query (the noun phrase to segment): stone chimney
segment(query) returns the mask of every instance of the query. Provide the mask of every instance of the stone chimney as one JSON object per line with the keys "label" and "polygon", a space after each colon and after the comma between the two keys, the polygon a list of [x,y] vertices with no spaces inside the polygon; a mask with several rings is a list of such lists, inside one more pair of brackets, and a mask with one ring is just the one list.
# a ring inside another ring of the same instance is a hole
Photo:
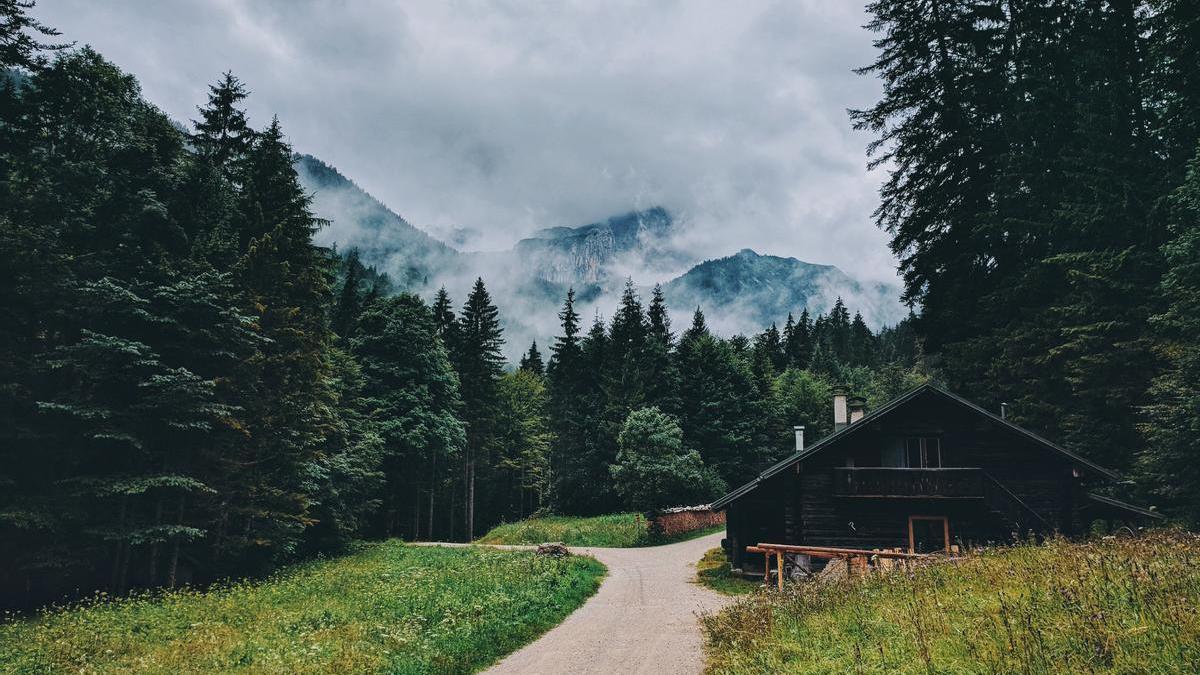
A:
{"label": "stone chimney", "polygon": [[795,446],[796,452],[800,452],[804,450],[804,434],[805,426],[794,426],[795,442]]}
{"label": "stone chimney", "polygon": [[865,398],[858,396],[853,396],[848,399],[847,404],[849,412],[849,424],[853,424],[862,419],[866,411],[866,402]]}
{"label": "stone chimney", "polygon": [[849,422],[847,402],[847,393],[845,387],[841,386],[837,386],[833,388],[834,427],[835,432],[839,431],[847,426]]}

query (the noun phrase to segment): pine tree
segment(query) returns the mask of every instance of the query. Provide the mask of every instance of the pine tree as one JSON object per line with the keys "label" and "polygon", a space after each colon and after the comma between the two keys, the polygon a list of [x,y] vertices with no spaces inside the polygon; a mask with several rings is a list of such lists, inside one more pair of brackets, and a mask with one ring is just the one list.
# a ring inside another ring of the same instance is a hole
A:
{"label": "pine tree", "polygon": [[46,56],[40,52],[61,50],[67,46],[59,43],[42,42],[44,39],[58,37],[60,32],[30,17],[29,12],[35,5],[34,0],[0,0],[0,72],[14,67],[33,71],[45,66]]}
{"label": "pine tree", "polygon": [[581,342],[581,367],[579,373],[579,423],[582,443],[578,457],[574,458],[575,467],[573,474],[579,490],[570,496],[572,511],[586,515],[594,515],[611,512],[619,504],[610,482],[606,478],[615,453],[611,438],[608,434],[608,398],[605,391],[607,375],[604,369],[610,361],[610,342],[603,319],[597,313],[588,332]]}
{"label": "pine tree", "polygon": [[807,368],[812,355],[813,345],[812,341],[813,327],[807,308],[802,311],[800,319],[794,326],[790,333],[785,334],[784,347],[787,357],[787,362],[790,367],[801,368]]}
{"label": "pine tree", "polygon": [[786,367],[786,356],[783,339],[775,323],[772,323],[770,327],[762,333],[755,337],[754,343],[755,357],[763,360],[765,365],[769,365],[772,373],[779,372]]}
{"label": "pine tree", "polygon": [[594,437],[600,456],[594,461],[606,467],[613,462],[617,452],[617,437],[629,413],[643,406],[646,400],[644,374],[648,333],[648,323],[639,298],[631,280],[627,280],[618,308],[611,322],[603,361],[598,370],[601,377],[602,399],[604,421],[597,429],[598,436]]}
{"label": "pine tree", "polygon": [[467,426],[467,441],[464,455],[465,519],[467,540],[475,537],[476,480],[481,468],[486,476],[496,451],[496,420],[498,401],[497,385],[502,375],[503,358],[501,350],[504,343],[498,312],[481,278],[478,278],[462,310],[457,326],[455,363],[461,383],[464,406],[463,418]]}
{"label": "pine tree", "polygon": [[362,308],[360,293],[363,269],[356,249],[352,249],[347,256],[344,263],[345,275],[337,301],[333,309],[331,320],[331,327],[336,334],[345,341],[353,337],[353,331],[358,321]]}
{"label": "pine tree", "polygon": [[309,510],[314,500],[309,478],[334,427],[334,395],[330,361],[334,341],[328,316],[332,298],[329,259],[311,240],[321,222],[314,217],[291,162],[292,151],[283,138],[277,119],[257,137],[246,158],[245,182],[241,194],[240,239],[247,249],[236,267],[239,281],[244,287],[246,306],[258,312],[261,332],[269,341],[239,374],[238,380],[251,436],[239,461],[244,467],[226,518],[232,525],[222,534],[222,544],[238,549],[246,565],[266,565],[293,552],[309,520]]}
{"label": "pine tree", "polygon": [[437,291],[432,307],[436,332],[449,353],[453,356],[457,349],[457,319],[454,312],[452,302],[444,286]]}
{"label": "pine tree", "polygon": [[198,107],[201,119],[192,121],[196,131],[189,137],[198,155],[217,168],[226,179],[237,182],[240,161],[250,153],[254,140],[254,132],[249,126],[244,110],[237,106],[250,95],[242,82],[228,70],[218,83],[209,86],[208,101],[206,107]]}
{"label": "pine tree", "polygon": [[551,435],[546,411],[547,401],[545,379],[527,368],[512,373],[506,373],[500,381],[499,394],[498,437],[501,450],[497,466],[505,493],[499,501],[501,509],[497,516],[509,521],[522,519],[537,511],[543,506],[550,478],[549,467]]}
{"label": "pine tree", "polygon": [[526,371],[542,377],[545,373],[545,368],[541,354],[538,349],[536,341],[533,341],[528,351],[522,357],[519,363],[519,370]]}
{"label": "pine tree", "polygon": [[[353,344],[354,354],[361,364],[364,381],[365,404],[381,442],[382,468],[386,483],[383,493],[382,520],[378,527],[379,533],[420,538],[422,530],[422,497],[432,500],[438,484],[439,466],[446,470],[465,449],[468,436],[466,426],[459,416],[463,406],[460,386],[445,350],[435,337],[436,325],[431,311],[419,297],[404,293],[375,303],[364,311]],[[435,520],[430,500],[430,509],[424,514],[431,525]],[[426,536],[432,536],[431,526],[424,529]]]}
{"label": "pine tree", "polygon": [[691,326],[686,330],[681,338],[681,342],[690,341],[694,340],[709,333],[704,314],[698,305],[694,312]]}
{"label": "pine tree", "polygon": [[848,347],[849,355],[848,361],[851,365],[873,367],[877,364],[877,357],[876,337],[866,325],[861,313],[856,312],[850,327],[849,343]]}
{"label": "pine tree", "polygon": [[681,422],[685,446],[698,449],[705,465],[712,468],[728,485],[739,485],[755,475],[773,455],[764,436],[766,420],[770,412],[760,408],[760,391],[749,363],[738,356],[729,345],[703,330],[702,316],[698,314],[699,319],[680,342],[677,352],[678,369],[680,374]]}
{"label": "pine tree", "polygon": [[585,451],[584,364],[580,334],[580,318],[574,307],[575,294],[573,289],[569,289],[560,312],[561,334],[555,340],[547,370],[548,409],[552,439],[550,451],[550,492],[548,500],[554,510],[565,513],[578,513],[581,508],[580,496],[587,485],[583,457]]}
{"label": "pine tree", "polygon": [[678,375],[673,357],[675,342],[664,294],[660,285],[656,285],[647,311],[648,331],[642,360],[644,397],[647,404],[658,408],[668,414],[676,414],[679,406],[678,385]]}
{"label": "pine tree", "polygon": [[1162,248],[1168,268],[1162,279],[1163,297],[1170,299],[1165,311],[1152,319],[1159,353],[1166,363],[1166,369],[1154,379],[1143,404],[1146,417],[1143,430],[1148,442],[1137,460],[1143,484],[1173,512],[1191,523],[1200,522],[1200,443],[1200,343],[1196,340],[1200,332],[1200,153],[1199,149],[1190,165],[1185,183],[1173,193],[1171,233],[1175,236]]}

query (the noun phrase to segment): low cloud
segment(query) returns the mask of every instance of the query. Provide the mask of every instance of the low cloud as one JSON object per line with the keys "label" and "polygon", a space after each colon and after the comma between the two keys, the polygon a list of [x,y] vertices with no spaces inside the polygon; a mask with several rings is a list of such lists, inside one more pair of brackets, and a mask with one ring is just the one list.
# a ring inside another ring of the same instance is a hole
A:
{"label": "low cloud", "polygon": [[500,251],[540,227],[584,224],[635,208],[663,205],[688,221],[681,242],[696,260],[726,255],[743,248],[838,266],[860,280],[895,281],[895,262],[870,218],[880,176],[866,173],[863,149],[869,138],[850,130],[845,109],[869,105],[878,95],[878,83],[850,72],[874,58],[863,12],[857,3],[826,1],[761,2],[545,3],[181,0],[173,2],[42,0],[34,13],[69,39],[92,45],[141,80],[147,96],[179,120],[189,119],[220,72],[231,68],[254,92],[247,105],[254,123],[261,126],[277,113],[294,146],[334,165],[411,222],[435,232],[468,231],[464,246]]}

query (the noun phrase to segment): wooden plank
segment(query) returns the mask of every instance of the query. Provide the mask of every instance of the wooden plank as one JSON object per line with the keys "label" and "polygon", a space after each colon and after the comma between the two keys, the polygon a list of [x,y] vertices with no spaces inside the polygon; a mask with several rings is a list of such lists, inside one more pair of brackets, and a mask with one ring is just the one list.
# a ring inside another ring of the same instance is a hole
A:
{"label": "wooden plank", "polygon": [[863,549],[795,545],[762,543],[753,546],[747,547],[746,551],[757,552],[775,551],[806,554],[824,558],[837,557],[848,555],[857,555],[868,556],[877,555],[890,558],[915,558],[919,559],[931,557],[927,554],[901,553]]}

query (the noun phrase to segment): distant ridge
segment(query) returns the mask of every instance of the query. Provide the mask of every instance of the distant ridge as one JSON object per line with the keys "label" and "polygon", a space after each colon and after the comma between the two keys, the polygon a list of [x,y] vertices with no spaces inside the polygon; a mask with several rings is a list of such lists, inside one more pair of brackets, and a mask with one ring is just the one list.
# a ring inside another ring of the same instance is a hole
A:
{"label": "distant ridge", "polygon": [[313,196],[313,210],[319,216],[331,221],[331,225],[317,234],[318,243],[336,244],[343,248],[356,247],[364,260],[387,272],[401,288],[414,288],[422,286],[447,269],[456,267],[460,255],[458,251],[411,224],[331,166],[310,155],[300,154],[295,157],[294,162],[301,183]]}
{"label": "distant ridge", "polygon": [[698,305],[704,309],[710,326],[724,335],[755,332],[807,307],[812,313],[826,312],[840,295],[851,311],[860,311],[870,326],[894,324],[905,316],[896,285],[862,283],[835,267],[743,249],[730,256],[698,262],[673,244],[678,224],[672,213],[662,206],[628,212],[581,226],[558,226],[540,230],[504,251],[462,252],[408,222],[334,168],[311,155],[296,155],[295,164],[302,184],[313,196],[313,212],[332,223],[317,235],[318,243],[358,249],[363,262],[387,273],[397,288],[430,297],[438,287],[445,285],[456,303],[461,303],[476,276],[483,276],[503,314],[510,356],[515,356],[533,339],[546,343],[558,327],[557,313],[568,287],[575,287],[582,315],[609,313],[628,274],[638,283],[687,270],[662,286],[677,324],[685,322]]}
{"label": "distant ridge", "polygon": [[718,327],[723,317],[733,317],[738,324],[762,327],[781,321],[790,313],[796,314],[806,307],[813,313],[825,313],[841,296],[851,311],[861,311],[866,321],[876,326],[894,324],[906,315],[898,300],[898,289],[882,284],[865,284],[851,277],[835,266],[810,263],[791,257],[762,255],[747,247],[730,256],[704,261],[663,286],[670,307],[676,312],[691,312],[699,305]]}

